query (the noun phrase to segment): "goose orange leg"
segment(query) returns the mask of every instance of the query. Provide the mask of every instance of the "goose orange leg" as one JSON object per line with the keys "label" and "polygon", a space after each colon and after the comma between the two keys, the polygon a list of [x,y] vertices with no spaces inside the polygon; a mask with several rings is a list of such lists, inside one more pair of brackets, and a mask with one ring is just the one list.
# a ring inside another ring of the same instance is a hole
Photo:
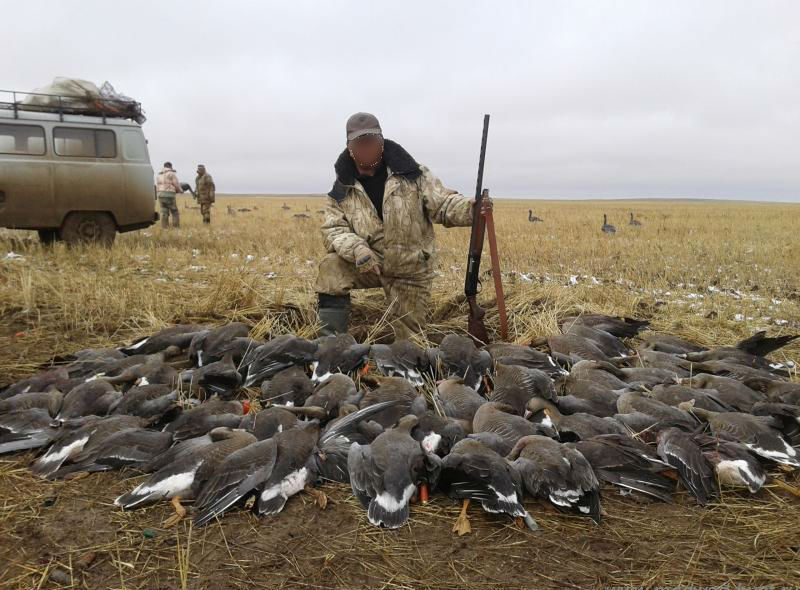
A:
{"label": "goose orange leg", "polygon": [[181,500],[180,496],[174,496],[170,502],[176,512],[170,517],[164,521],[163,525],[166,529],[174,526],[180,522],[186,515],[186,510],[181,504]]}
{"label": "goose orange leg", "polygon": [[470,503],[470,499],[464,499],[459,517],[456,520],[451,531],[461,536],[471,533],[471,527],[467,515],[467,511]]}
{"label": "goose orange leg", "polygon": [[798,488],[781,480],[774,478],[771,482],[779,488],[792,494],[795,496],[800,497],[800,488]]}
{"label": "goose orange leg", "polygon": [[323,492],[314,488],[310,485],[306,485],[303,490],[314,498],[314,502],[323,510],[327,507],[328,499],[327,495]]}

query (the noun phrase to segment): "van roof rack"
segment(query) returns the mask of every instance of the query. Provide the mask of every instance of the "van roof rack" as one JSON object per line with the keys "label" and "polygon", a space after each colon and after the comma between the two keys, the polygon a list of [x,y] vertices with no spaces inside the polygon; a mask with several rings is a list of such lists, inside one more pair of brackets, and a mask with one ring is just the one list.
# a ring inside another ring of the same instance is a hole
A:
{"label": "van roof rack", "polygon": [[14,118],[19,118],[19,111],[59,114],[61,122],[64,115],[79,115],[101,117],[105,124],[106,118],[129,119],[142,123],[144,119],[141,103],[131,100],[123,100],[100,97],[84,97],[5,90],[0,89],[0,110],[10,110],[14,112]]}

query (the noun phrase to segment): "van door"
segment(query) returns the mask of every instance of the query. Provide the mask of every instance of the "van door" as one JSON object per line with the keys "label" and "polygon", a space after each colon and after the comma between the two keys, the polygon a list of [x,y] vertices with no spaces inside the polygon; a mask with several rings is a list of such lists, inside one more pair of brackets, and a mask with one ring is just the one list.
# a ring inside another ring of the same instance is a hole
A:
{"label": "van door", "polygon": [[54,167],[54,187],[56,207],[63,216],[72,211],[109,211],[115,217],[124,211],[124,184],[121,159],[117,145],[116,133],[112,129],[91,127],[73,127],[65,125],[53,127],[53,143],[56,160]]}
{"label": "van door", "polygon": [[53,227],[57,226],[53,212],[52,165],[47,156],[45,129],[39,125],[0,122],[0,226],[23,229],[33,229]]}
{"label": "van door", "polygon": [[125,221],[121,219],[117,222],[121,225],[131,225],[152,222],[154,218],[155,199],[153,169],[150,163],[146,142],[140,128],[120,130],[120,136],[122,149],[127,208],[125,214]]}

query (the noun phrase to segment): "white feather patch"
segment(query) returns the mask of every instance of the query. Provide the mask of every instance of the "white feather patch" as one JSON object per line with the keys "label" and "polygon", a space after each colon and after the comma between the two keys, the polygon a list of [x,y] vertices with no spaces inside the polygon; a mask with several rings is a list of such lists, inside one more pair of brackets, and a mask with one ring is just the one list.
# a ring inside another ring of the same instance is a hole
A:
{"label": "white feather patch", "polygon": [[442,438],[439,434],[432,432],[425,436],[421,442],[421,446],[426,453],[432,454],[436,452],[438,448]]}
{"label": "white feather patch", "polygon": [[388,512],[397,512],[407,505],[416,489],[416,485],[410,484],[403,491],[401,498],[396,498],[387,492],[383,492],[375,497],[374,501]]}
{"label": "white feather patch", "polygon": [[90,436],[87,434],[86,436],[56,450],[51,450],[37,461],[41,464],[50,464],[48,463],[63,461],[73,453],[73,451],[80,451],[88,440]]}

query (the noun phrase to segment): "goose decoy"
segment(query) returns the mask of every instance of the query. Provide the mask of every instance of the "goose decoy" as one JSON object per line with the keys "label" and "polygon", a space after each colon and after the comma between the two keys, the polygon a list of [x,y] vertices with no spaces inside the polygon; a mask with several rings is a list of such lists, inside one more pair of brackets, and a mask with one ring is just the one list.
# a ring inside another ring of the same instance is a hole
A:
{"label": "goose decoy", "polygon": [[551,356],[557,361],[571,366],[581,361],[598,361],[607,362],[609,358],[594,342],[585,338],[572,334],[568,334],[552,335],[547,338],[547,343],[550,349]]}
{"label": "goose decoy", "polygon": [[48,479],[59,479],[79,473],[90,473],[118,469],[128,466],[139,468],[170,448],[173,441],[171,433],[136,427],[106,433],[103,437],[96,433],[91,436],[80,453],[73,456],[56,471],[49,475]]}
{"label": "goose decoy", "polygon": [[226,353],[222,360],[213,362],[197,368],[184,371],[179,375],[180,382],[191,384],[201,388],[209,395],[217,395],[224,398],[229,398],[235,395],[242,384],[242,377],[233,361],[231,353]]}
{"label": "goose decoy", "polygon": [[352,378],[344,374],[334,374],[326,381],[317,385],[313,394],[306,399],[304,406],[319,407],[325,409],[329,416],[333,416],[338,415],[339,409],[343,404],[350,403],[358,403],[361,397]]}
{"label": "goose decoy", "polygon": [[651,394],[653,398],[670,406],[677,407],[680,403],[693,400],[697,407],[714,411],[737,411],[733,407],[723,401],[717,394],[716,390],[707,390],[672,384],[666,385],[661,384],[653,387]]}
{"label": "goose decoy", "polygon": [[578,323],[563,323],[562,328],[565,334],[571,334],[590,341],[608,358],[615,357],[626,357],[632,354],[623,341],[617,337],[603,330],[595,328]]}
{"label": "goose decoy", "polygon": [[466,514],[471,500],[479,501],[485,511],[494,514],[506,514],[513,518],[521,517],[531,530],[538,530],[538,525],[522,505],[524,491],[520,475],[505,458],[475,439],[465,438],[457,443],[442,461],[439,487],[452,498],[462,501],[462,510],[451,531],[461,536],[472,531]]}
{"label": "goose decoy", "polygon": [[166,414],[177,407],[178,391],[170,386],[162,384],[149,384],[132,388],[127,391],[114,409],[114,414],[120,414],[137,416],[156,421],[160,419]]}
{"label": "goose decoy", "polygon": [[139,339],[129,346],[118,349],[126,355],[146,355],[153,354],[174,346],[182,350],[187,348],[196,334],[206,329],[206,327],[198,324],[181,324],[166,328],[150,336]]}
{"label": "goose decoy", "polygon": [[[625,391],[617,398],[617,408],[620,415],[639,413],[652,418],[651,426],[656,426],[656,430],[668,426],[676,426],[690,431],[695,429],[699,423],[690,414],[679,407],[673,407],[663,403],[638,391]],[[618,414],[614,418],[619,419]]]}
{"label": "goose decoy", "polygon": [[0,400],[7,399],[21,393],[36,392],[46,391],[51,386],[60,382],[69,380],[69,371],[65,368],[52,369],[17,382],[0,391]]}
{"label": "goose decoy", "polygon": [[367,518],[371,524],[392,529],[402,526],[409,518],[409,501],[417,490],[417,484],[428,476],[431,455],[426,456],[419,443],[411,437],[410,431],[418,422],[417,416],[403,416],[395,427],[387,430],[381,434],[369,445],[352,444],[348,458],[348,469],[353,493],[367,511]]}
{"label": "goose decoy", "polygon": [[541,352],[531,347],[506,343],[492,343],[485,348],[489,353],[494,364],[514,365],[543,371],[553,378],[568,373],[558,365],[549,354]]}
{"label": "goose decoy", "polygon": [[628,435],[626,429],[618,422],[610,417],[600,417],[584,413],[578,413],[567,415],[562,414],[556,405],[551,401],[538,397],[534,397],[528,401],[526,409],[528,414],[535,415],[540,411],[545,414],[547,421],[542,423],[550,427],[554,427],[558,434],[559,439],[563,442],[573,442],[577,440],[585,440],[599,435],[610,434]]}
{"label": "goose decoy", "polygon": [[145,425],[145,421],[140,418],[129,416],[110,416],[105,418],[92,417],[77,429],[63,430],[61,435],[56,438],[46,453],[37,459],[31,467],[31,471],[36,475],[43,478],[50,478],[67,462],[83,451],[89,441],[94,437],[99,442],[114,433],[133,428],[140,428]]}
{"label": "goose decoy", "polygon": [[379,387],[365,393],[358,404],[360,409],[385,401],[396,401],[396,404],[372,416],[371,420],[385,428],[393,425],[401,418],[407,414],[420,415],[427,409],[427,403],[425,397],[419,394],[414,386],[408,381],[399,377],[382,377],[378,379]]}
{"label": "goose decoy", "polygon": [[291,208],[284,202],[280,208],[286,211],[290,210]]}
{"label": "goose decoy", "polygon": [[722,439],[702,433],[695,433],[692,437],[693,441],[697,444],[707,461],[714,467],[719,482],[724,485],[747,488],[751,493],[757,493],[767,480],[767,473],[758,459],[745,446],[731,440]]}
{"label": "goose decoy", "polygon": [[488,401],[473,389],[463,384],[463,380],[457,377],[452,377],[438,383],[434,401],[446,416],[459,421],[466,434],[471,433],[473,420],[475,413],[480,406]]}
{"label": "goose decoy", "polygon": [[644,347],[649,350],[665,353],[674,354],[685,354],[691,352],[699,352],[707,349],[701,346],[680,338],[670,335],[649,331],[641,335],[645,343]]}
{"label": "goose decoy", "polygon": [[750,337],[741,341],[736,344],[736,348],[753,355],[764,357],[774,351],[785,346],[800,337],[800,335],[786,335],[774,337],[767,337],[765,331],[758,331]]}
{"label": "goose decoy", "polygon": [[703,390],[716,390],[716,397],[726,404],[742,412],[749,412],[754,403],[768,399],[763,393],[754,390],[737,380],[732,378],[701,373],[680,380],[679,384]]}
{"label": "goose decoy", "polygon": [[534,424],[516,414],[511,406],[494,402],[487,402],[479,407],[475,414],[473,421],[473,433],[489,432],[500,436],[504,443],[503,447],[491,446],[495,450],[505,456],[522,437],[530,435],[548,434],[557,435],[553,429],[542,424]]}
{"label": "goose decoy", "polygon": [[672,502],[671,496],[675,488],[675,481],[660,473],[672,467],[659,459],[655,451],[649,446],[626,435],[606,434],[572,443],[567,443],[568,447],[577,449],[590,464],[598,480],[614,485],[628,491],[637,492],[664,502]]}
{"label": "goose decoy", "polygon": [[253,512],[258,515],[271,515],[281,511],[290,497],[304,490],[315,478],[311,457],[319,436],[319,421],[300,422],[297,427],[277,434],[272,438],[254,443],[228,456],[219,466],[197,496],[198,512],[194,519],[195,526],[202,526],[223,513],[240,500],[256,493],[256,500],[253,506]]}
{"label": "goose decoy", "polygon": [[657,447],[658,455],[666,462],[677,470],[679,480],[700,505],[704,505],[719,496],[719,487],[714,470],[694,440],[691,435],[676,428],[666,428],[657,434]]}
{"label": "goose decoy", "polygon": [[113,503],[125,510],[135,509],[161,500],[170,499],[175,512],[163,525],[167,527],[175,525],[187,514],[180,501],[195,498],[206,480],[213,476],[226,457],[238,450],[254,443],[257,439],[250,433],[225,427],[212,429],[209,435],[212,442],[193,448],[187,448],[174,462],[166,464],[131,491],[118,497]]}
{"label": "goose decoy", "polygon": [[297,426],[298,420],[296,414],[281,406],[270,406],[258,412],[249,413],[242,418],[239,425],[239,429],[244,429],[253,434],[260,440],[265,440],[272,437],[276,434]]}
{"label": "goose decoy", "polygon": [[522,438],[517,442],[507,458],[511,461],[514,468],[520,473],[526,492],[534,497],[547,500],[558,510],[590,517],[595,523],[600,524],[601,517],[599,483],[588,461],[580,452],[545,436],[531,435]]}
{"label": "goose decoy", "polygon": [[608,224],[607,220],[607,216],[605,213],[603,217],[604,219],[601,229],[603,233],[611,234],[615,234],[616,232],[616,228],[614,225]]}
{"label": "goose decoy", "polygon": [[104,416],[110,413],[122,399],[123,394],[115,390],[110,383],[100,380],[95,380],[79,385],[68,392],[63,399],[58,418],[65,419],[89,415]]}
{"label": "goose decoy", "polygon": [[368,362],[370,349],[370,345],[357,343],[354,337],[348,333],[322,337],[318,339],[318,350],[312,366],[312,379],[314,383],[324,382],[336,373],[348,374],[361,368]]}
{"label": "goose decoy", "polygon": [[634,214],[631,212],[630,214],[630,218],[629,225],[632,226],[638,227],[642,225],[639,221],[634,218]]}
{"label": "goose decoy", "polygon": [[59,391],[54,389],[46,392],[31,392],[18,394],[0,401],[0,414],[4,414],[15,411],[36,408],[41,408],[46,410],[51,417],[55,417],[58,413],[61,407],[64,395]]}
{"label": "goose decoy", "polygon": [[264,381],[261,386],[261,402],[278,405],[301,406],[314,392],[314,384],[307,375],[304,369],[298,366],[292,366],[278,373],[268,381]]}
{"label": "goose decoy", "polygon": [[404,377],[417,387],[424,384],[423,376],[429,366],[429,360],[424,350],[410,340],[400,339],[389,345],[377,344],[372,345],[370,349],[370,357],[375,363],[380,373],[386,376]]}
{"label": "goose decoy", "polygon": [[460,377],[464,380],[464,384],[480,392],[483,378],[490,371],[492,362],[490,352],[483,350],[478,350],[473,341],[469,338],[455,334],[447,334],[439,345],[438,350],[430,349],[429,353],[433,358],[431,363],[434,367],[440,364],[445,378],[452,376]]}
{"label": "goose decoy", "polygon": [[646,320],[641,320],[625,317],[618,317],[601,314],[583,314],[583,315],[567,317],[562,320],[562,325],[566,323],[576,323],[596,328],[602,330],[620,338],[631,338],[636,336],[642,331],[648,327],[650,322]]}
{"label": "goose decoy", "polygon": [[198,367],[220,360],[224,357],[228,347],[235,338],[248,338],[249,330],[247,325],[241,322],[233,322],[210,330],[205,330],[196,334],[192,339],[189,346],[188,357]]}
{"label": "goose decoy", "polygon": [[214,397],[189,410],[185,410],[173,421],[163,429],[172,433],[176,442],[202,435],[218,427],[237,428],[243,415],[248,413],[250,408],[249,401],[225,400]]}
{"label": "goose decoy", "polygon": [[531,222],[543,222],[543,219],[537,216],[533,215],[533,211],[529,209],[528,214],[528,221]]}
{"label": "goose decoy", "polygon": [[307,366],[315,360],[319,345],[315,342],[300,338],[292,334],[285,334],[271,340],[246,354],[241,362],[242,368],[246,369],[245,388],[260,384],[264,380],[270,378],[279,372],[294,365]]}
{"label": "goose decoy", "polygon": [[736,412],[713,412],[696,407],[692,402],[684,402],[678,406],[683,410],[689,411],[708,423],[713,434],[719,437],[726,437],[741,443],[756,454],[768,460],[793,467],[800,467],[797,451],[784,439],[780,429],[782,425],[781,421],[769,416],[758,416]]}

